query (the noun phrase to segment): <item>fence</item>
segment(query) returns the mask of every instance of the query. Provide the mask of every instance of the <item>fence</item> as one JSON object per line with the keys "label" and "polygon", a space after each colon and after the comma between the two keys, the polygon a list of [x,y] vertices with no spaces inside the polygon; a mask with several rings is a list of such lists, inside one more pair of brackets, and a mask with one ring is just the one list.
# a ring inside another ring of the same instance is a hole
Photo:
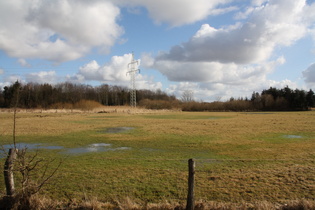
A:
{"label": "fence", "polygon": [[173,201],[185,204],[187,203],[187,210],[196,201],[241,202],[239,201],[250,202],[263,201],[276,202],[288,200],[294,200],[305,199],[314,200],[315,190],[315,160],[311,159],[279,160],[273,159],[232,160],[222,159],[194,159],[194,161],[185,159],[138,159],[134,158],[130,159],[125,158],[117,159],[106,158],[101,160],[96,164],[92,162],[90,166],[84,165],[74,170],[70,165],[62,169],[62,172],[58,173],[47,190],[61,195],[65,195],[71,198],[86,195],[96,196],[105,200],[113,200],[126,197],[144,202],[150,202]]}
{"label": "fence", "polygon": [[[229,202],[236,202],[243,201],[247,202],[264,201],[276,202],[285,200],[308,199],[314,200],[315,190],[315,173],[314,160],[310,159],[296,160],[243,160],[195,159],[194,178],[195,182],[193,195],[195,200]],[[61,189],[68,189],[73,193],[68,196],[76,196],[78,192],[93,195],[109,200],[115,199],[121,197],[128,197],[146,202],[157,202],[167,200],[185,203],[188,195],[188,160],[167,160],[151,159],[138,161],[138,159],[104,159],[104,166],[103,170],[91,170],[82,166],[80,173],[69,170],[66,174],[62,174],[60,185],[64,185],[62,178],[70,177],[74,180],[78,179],[76,186],[65,186]]]}

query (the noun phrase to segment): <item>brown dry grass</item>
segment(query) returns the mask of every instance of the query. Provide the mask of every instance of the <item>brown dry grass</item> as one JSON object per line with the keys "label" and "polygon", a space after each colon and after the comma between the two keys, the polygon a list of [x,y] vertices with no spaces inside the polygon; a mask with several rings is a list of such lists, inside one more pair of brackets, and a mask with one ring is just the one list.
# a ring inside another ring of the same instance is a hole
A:
{"label": "brown dry grass", "polygon": [[[196,203],[198,209],[244,209],[248,208],[261,209],[314,209],[314,200],[303,200],[314,195],[314,169],[315,145],[314,137],[315,112],[278,112],[264,113],[212,112],[194,113],[146,110],[138,108],[122,107],[102,107],[92,111],[84,111],[68,110],[62,113],[57,110],[35,110],[31,112],[20,110],[17,121],[17,139],[24,136],[40,136],[51,137],[68,135],[69,147],[79,144],[87,144],[83,137],[79,139],[77,135],[82,135],[87,132],[89,138],[98,137],[105,137],[113,143],[121,143],[136,148],[125,156],[115,155],[107,160],[108,156],[83,158],[78,161],[65,166],[70,175],[65,173],[59,176],[72,183],[82,182],[82,178],[94,177],[89,184],[93,187],[101,188],[100,182],[105,180],[107,184],[122,182],[126,184],[131,180],[135,181],[139,180],[139,184],[146,182],[153,186],[160,177],[151,175],[152,180],[147,180],[146,176],[151,168],[162,167],[153,161],[142,161],[146,159],[160,158],[180,160],[196,154],[200,155],[197,170],[199,184],[196,193],[199,199],[205,199]],[[76,200],[80,192],[78,192],[68,206],[72,208],[99,209],[105,208],[136,209],[164,209],[183,208],[185,204],[175,201],[147,202],[139,201],[135,197],[124,198],[125,194],[109,203],[92,197]],[[0,134],[4,136],[10,136],[12,132],[12,112],[1,111]],[[135,131],[129,134],[96,134],[96,130],[106,127],[119,127],[126,126],[136,127]],[[158,150],[170,150],[165,156],[140,156],[139,152],[142,147],[154,148]],[[209,158],[210,151],[219,157],[225,157],[214,164],[209,163],[202,158]],[[186,178],[186,172],[176,172],[175,182]],[[302,139],[293,139],[283,138],[283,135],[302,135]],[[76,168],[77,164],[84,166],[85,170],[77,169],[73,174],[71,169]],[[106,192],[103,187],[100,194],[92,194],[100,198]],[[176,163],[168,167],[175,171]],[[130,159],[137,159],[136,163]],[[121,161],[126,157],[126,162]],[[73,192],[78,189],[74,187]]]}
{"label": "brown dry grass", "polygon": [[[90,116],[103,114],[107,115],[121,116],[143,114],[154,114],[175,112],[171,110],[152,110],[140,108],[135,108],[127,106],[102,106],[92,109],[94,110],[68,109],[17,109],[17,121],[18,121],[16,130],[18,135],[29,135],[33,134],[40,135],[59,135],[71,132],[75,132],[93,129],[95,125],[80,123],[82,124],[77,124],[72,122],[79,122]],[[0,109],[1,120],[0,123],[0,135],[11,135],[13,128],[13,109]]]}
{"label": "brown dry grass", "polygon": [[[81,104],[81,102],[78,102],[78,105],[61,108],[36,109],[23,109],[19,108],[17,109],[17,113],[42,113],[46,114],[51,113],[113,113],[134,114],[155,113],[181,112],[177,109],[170,109],[172,110],[166,109],[159,110],[151,109],[146,109],[141,107],[119,106],[103,106],[93,102],[92,105],[89,105],[89,102],[83,103],[84,105]],[[15,109],[3,108],[1,110],[0,108],[0,113],[13,113]],[[88,108],[85,107],[87,106]]]}
{"label": "brown dry grass", "polygon": [[[193,149],[198,148],[207,149],[216,151],[218,155],[242,159],[242,158],[263,159],[306,158],[315,156],[315,142],[311,141],[314,136],[315,116],[315,112],[276,112],[268,114],[227,112],[223,113],[187,113],[164,111],[147,110],[139,108],[121,107],[103,107],[92,112],[74,111],[70,111],[63,113],[59,110],[34,110],[30,113],[29,110],[19,110],[17,121],[17,136],[34,135],[56,136],[69,133],[89,131],[108,126],[111,127],[128,126],[141,128],[144,133],[148,134],[140,137],[131,135],[127,136],[118,134],[106,135],[113,140],[121,140],[120,135],[124,140],[135,141],[154,141],[159,137],[178,137],[182,136],[186,138],[207,138],[211,139],[211,145],[207,140],[191,142],[188,146]],[[11,136],[13,127],[12,112],[1,110],[0,134],[4,136]],[[303,136],[302,143],[297,139],[286,139],[280,138],[284,135],[299,135]],[[105,121],[100,119],[113,119],[109,121]]]}
{"label": "brown dry grass", "polygon": [[[53,200],[39,195],[35,195],[30,198],[30,206],[27,208],[23,208],[26,210],[47,210],[56,209],[79,210],[175,210],[173,209],[181,210],[185,210],[185,203],[170,202],[166,200],[162,202],[158,203],[144,203],[140,201],[138,202],[127,197],[111,202],[103,202],[99,200],[95,197],[87,198],[80,200],[75,199],[67,201],[59,201]],[[303,199],[301,200],[296,200],[286,201],[274,203],[266,201],[248,202],[241,202],[237,203],[227,202],[206,201],[200,200],[195,202],[194,210],[249,210],[247,209],[266,210],[311,210],[315,209],[315,200],[310,200]],[[16,205],[10,210],[17,210],[22,208],[22,206]],[[1,208],[5,208],[5,204],[1,203],[1,197],[0,199],[0,204],[2,204]]]}

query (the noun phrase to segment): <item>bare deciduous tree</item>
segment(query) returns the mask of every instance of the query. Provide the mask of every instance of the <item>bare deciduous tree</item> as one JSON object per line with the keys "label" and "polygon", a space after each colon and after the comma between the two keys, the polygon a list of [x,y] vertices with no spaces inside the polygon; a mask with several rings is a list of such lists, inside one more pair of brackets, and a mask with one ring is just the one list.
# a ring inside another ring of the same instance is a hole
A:
{"label": "bare deciduous tree", "polygon": [[184,90],[181,97],[182,102],[189,102],[194,101],[194,94],[192,90]]}
{"label": "bare deciduous tree", "polygon": [[[19,99],[19,95],[20,89],[16,88],[14,94],[16,101],[14,107],[14,114],[13,119],[14,123],[13,128],[13,148],[9,149],[7,158],[4,165],[4,179],[6,188],[7,196],[1,199],[0,200],[0,206],[6,209],[29,209],[31,196],[39,192],[44,185],[53,177],[58,170],[63,161],[61,159],[55,168],[50,165],[56,160],[45,160],[42,158],[38,158],[38,152],[27,154],[27,148],[22,149],[18,150],[16,142],[16,112],[18,104]],[[21,182],[21,189],[16,191],[14,180],[16,178]]]}

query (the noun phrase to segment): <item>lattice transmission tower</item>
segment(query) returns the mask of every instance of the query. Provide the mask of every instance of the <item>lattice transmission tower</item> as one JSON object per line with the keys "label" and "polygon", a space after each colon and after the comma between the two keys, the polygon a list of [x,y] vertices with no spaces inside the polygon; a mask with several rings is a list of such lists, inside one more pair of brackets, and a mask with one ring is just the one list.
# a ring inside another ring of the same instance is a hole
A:
{"label": "lattice transmission tower", "polygon": [[132,52],[132,57],[131,62],[128,64],[128,68],[130,70],[126,73],[130,75],[130,80],[131,84],[130,91],[130,106],[135,107],[136,107],[136,92],[135,77],[137,72],[140,72],[140,69],[138,69],[139,63],[139,61],[138,60],[134,60],[134,55]]}

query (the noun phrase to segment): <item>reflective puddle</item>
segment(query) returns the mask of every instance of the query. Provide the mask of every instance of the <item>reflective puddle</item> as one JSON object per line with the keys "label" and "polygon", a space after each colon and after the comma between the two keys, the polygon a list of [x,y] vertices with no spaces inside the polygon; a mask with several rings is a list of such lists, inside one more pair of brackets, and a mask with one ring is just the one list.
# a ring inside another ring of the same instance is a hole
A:
{"label": "reflective puddle", "polygon": [[112,147],[112,145],[111,144],[101,143],[97,143],[95,144],[91,144],[85,147],[75,148],[69,149],[62,153],[71,154],[79,154],[95,152],[102,152],[111,151],[128,150],[132,148],[128,147]]}
{"label": "reflective puddle", "polygon": [[103,131],[100,132],[107,133],[120,133],[128,131],[134,129],[133,127],[115,127],[111,128],[107,128]]}
{"label": "reflective puddle", "polygon": [[304,138],[302,136],[296,135],[284,135],[284,139],[285,138],[293,139],[292,138],[294,139],[295,138]]}
{"label": "reflective puddle", "polygon": [[[26,148],[31,150],[36,149],[62,149],[65,147],[59,146],[51,146],[39,143],[17,143],[16,145],[17,149],[22,149]],[[8,145],[3,145],[2,147],[5,149],[9,149],[14,147],[13,143]]]}
{"label": "reflective puddle", "polygon": [[[33,150],[36,149],[44,149],[59,150],[65,148],[61,146],[51,146],[39,143],[17,143],[16,146],[16,148],[20,150],[23,149]],[[0,151],[0,157],[3,157],[7,155],[7,150],[11,148],[14,148],[14,145],[12,144],[7,144],[9,145],[4,145],[0,146],[1,150]]]}
{"label": "reflective puddle", "polygon": [[[17,149],[23,149],[27,148],[29,150],[41,149],[62,150],[64,150],[59,153],[68,154],[81,154],[94,152],[98,152],[115,151],[128,150],[132,148],[128,147],[113,147],[112,144],[102,143],[96,143],[88,145],[85,147],[73,148],[67,149],[65,150],[63,146],[51,146],[39,143],[19,143],[17,144],[16,145]],[[15,147],[12,145],[4,145],[0,146],[0,156],[1,158],[6,156],[9,149]]]}

